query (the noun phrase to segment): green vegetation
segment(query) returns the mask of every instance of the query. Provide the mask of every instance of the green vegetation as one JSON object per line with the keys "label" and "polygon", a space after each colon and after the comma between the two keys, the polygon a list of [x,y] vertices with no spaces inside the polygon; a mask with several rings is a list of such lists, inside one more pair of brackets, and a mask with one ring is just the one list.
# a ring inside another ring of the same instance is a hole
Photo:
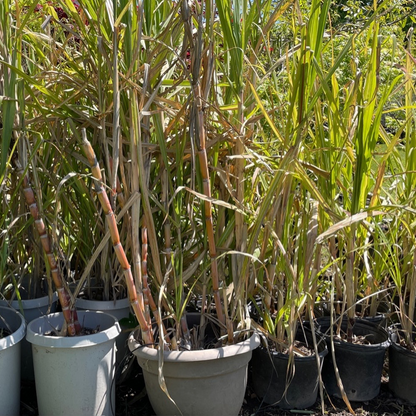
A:
{"label": "green vegetation", "polygon": [[[416,170],[416,138],[413,76],[415,72],[413,16],[408,2],[354,2],[262,0],[147,1],[61,0],[54,1],[7,0],[0,3],[0,96],[1,116],[0,181],[2,204],[0,220],[0,294],[25,271],[36,275],[51,274],[22,193],[18,165],[30,176],[40,212],[52,238],[52,247],[67,283],[80,283],[92,277],[103,280],[103,299],[126,295],[125,275],[127,262],[121,267],[110,241],[113,231],[94,192],[104,188],[117,221],[119,239],[129,262],[141,312],[137,319],[145,326],[159,315],[166,328],[175,328],[174,334],[162,338],[172,348],[190,339],[182,319],[188,307],[210,312],[214,306],[224,338],[233,343],[252,326],[247,306],[254,301],[265,331],[277,348],[292,343],[298,320],[315,316],[317,305],[335,302],[335,311],[348,314],[350,325],[356,317],[355,307],[358,301],[375,314],[378,303],[398,296],[402,325],[410,331],[416,292],[415,192]],[[93,172],[81,145],[90,142],[101,168],[101,179]],[[207,313],[202,319],[217,319]]]}

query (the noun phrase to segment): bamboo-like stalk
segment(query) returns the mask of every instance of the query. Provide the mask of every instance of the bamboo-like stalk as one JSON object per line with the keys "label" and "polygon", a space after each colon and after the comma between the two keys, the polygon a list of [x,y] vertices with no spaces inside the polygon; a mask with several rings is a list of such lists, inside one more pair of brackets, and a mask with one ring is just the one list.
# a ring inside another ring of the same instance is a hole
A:
{"label": "bamboo-like stalk", "polygon": [[29,178],[18,161],[16,159],[15,163],[18,175],[22,177],[22,186],[25,199],[35,223],[36,228],[40,237],[41,243],[48,260],[51,271],[52,278],[56,288],[64,317],[67,327],[67,332],[69,336],[75,336],[80,332],[81,328],[77,315],[76,310],[71,307],[70,297],[64,286],[62,277],[55,256],[52,251],[51,241],[44,222],[40,215],[34,192],[31,186]]}
{"label": "bamboo-like stalk", "polygon": [[[200,170],[203,182],[203,190],[206,197],[211,198],[211,191],[207,156],[206,149],[206,132],[205,128],[203,106],[201,94],[200,84],[196,83],[193,87],[196,113],[195,136],[199,138],[198,149],[198,157],[200,166]],[[209,253],[211,260],[211,276],[214,299],[218,319],[221,323],[225,323],[225,318],[221,304],[221,299],[219,289],[219,281],[217,257],[216,247],[214,235],[214,229],[212,213],[212,205],[211,201],[207,199],[204,203],[205,222],[208,239]]]}
{"label": "bamboo-like stalk", "polygon": [[[140,307],[145,313],[146,317],[146,310],[145,301],[143,295],[143,286],[141,270],[140,253],[139,241],[140,219],[141,201],[138,197],[137,201],[133,204],[131,214],[131,231],[132,257],[134,277],[138,294],[138,299]],[[136,142],[137,138],[136,135],[140,133],[140,124],[136,127],[134,123],[140,123],[139,117],[137,117],[136,104],[137,95],[132,91],[132,99],[130,105],[130,110],[131,114],[130,119],[130,143],[132,151],[131,152],[131,193],[140,193],[140,189],[139,176],[141,173],[138,162],[138,158],[136,150],[137,143]],[[150,324],[149,319],[147,319],[149,324]]]}
{"label": "bamboo-like stalk", "polygon": [[348,313],[347,338],[347,342],[352,342],[353,334],[353,327],[355,320],[355,298],[356,292],[355,288],[356,282],[356,276],[354,272],[354,252],[355,232],[356,228],[355,223],[351,228],[350,232],[347,233],[348,237],[347,238],[346,269],[345,279],[346,291],[346,297]]}
{"label": "bamboo-like stalk", "polygon": [[100,167],[92,147],[86,136],[86,132],[84,128],[82,131],[82,147],[85,153],[91,168],[93,176],[95,180],[95,190],[107,220],[112,242],[116,255],[123,270],[128,291],[130,303],[140,326],[145,344],[153,345],[153,335],[150,326],[145,317],[144,312],[141,308],[138,299],[131,268],[121,243],[115,218],[110,202],[102,184],[102,179]]}
{"label": "bamboo-like stalk", "polygon": [[[170,222],[167,218],[164,223],[164,242],[165,246],[164,250],[165,254],[165,265],[167,265],[171,260],[172,249],[171,248],[171,229]],[[161,202],[165,209],[167,213],[169,208],[168,205],[168,185],[167,170],[165,166],[163,166],[163,172],[161,176],[161,180],[162,194]]]}
{"label": "bamboo-like stalk", "polygon": [[142,255],[141,262],[142,272],[143,292],[145,301],[149,306],[152,312],[158,326],[158,328],[162,328],[163,336],[168,344],[170,341],[169,337],[163,323],[156,304],[151,293],[148,281],[147,259],[148,251],[147,228],[143,226],[142,231]]}
{"label": "bamboo-like stalk", "polygon": [[[192,35],[192,20],[187,2],[181,2],[182,18],[190,46],[194,53],[192,64],[192,88],[194,101],[193,106],[193,112],[194,117],[193,124],[193,133],[196,139],[198,156],[203,185],[203,193],[208,199],[204,201],[204,205],[205,223],[208,241],[209,250],[212,287],[217,316],[220,323],[225,324],[225,317],[221,301],[219,286],[219,278],[217,256],[215,237],[212,213],[211,192],[206,145],[206,134],[204,112],[203,97],[200,80],[199,81],[200,74],[202,51],[202,24],[201,20],[199,21],[198,34],[194,43]],[[229,341],[233,335],[229,333]],[[207,84],[207,79],[204,84]]]}
{"label": "bamboo-like stalk", "polygon": [[[115,205],[115,199],[117,179],[117,173],[119,164],[120,136],[120,98],[119,81],[118,58],[119,27],[114,26],[113,29],[113,101],[113,151],[113,169],[111,173],[111,185],[113,193],[112,198],[112,204]],[[117,3],[114,1],[114,15],[117,16]]]}

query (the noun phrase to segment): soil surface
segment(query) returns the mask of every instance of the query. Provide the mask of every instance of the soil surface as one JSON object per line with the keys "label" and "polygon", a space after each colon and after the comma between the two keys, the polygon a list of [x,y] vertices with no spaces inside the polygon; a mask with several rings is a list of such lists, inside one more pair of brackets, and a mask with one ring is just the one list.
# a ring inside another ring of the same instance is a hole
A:
{"label": "soil surface", "polygon": [[[363,335],[353,335],[352,339],[352,343],[358,345],[371,345],[371,342]],[[347,336],[339,338],[344,342],[348,342],[347,338]],[[335,337],[335,339],[339,339],[338,337]]]}
{"label": "soil surface", "polygon": [[[89,335],[98,333],[100,331],[99,327],[94,328],[89,328],[83,327],[79,333],[73,336],[76,336],[74,337]],[[61,331],[63,330],[55,330],[57,331],[52,330],[51,331],[45,332],[44,335],[47,336],[51,336],[55,337],[62,336]]]}
{"label": "soil surface", "polygon": [[[311,356],[315,355],[315,352],[313,346],[310,346],[303,342],[296,340],[295,339],[294,346],[294,353],[299,356]],[[289,354],[289,348],[285,348],[282,352],[284,354]]]}
{"label": "soil surface", "polygon": [[4,338],[12,334],[12,332],[7,329],[3,328],[0,328],[0,339]]}
{"label": "soil surface", "polygon": [[[154,413],[147,396],[141,370],[134,358],[118,377],[118,381],[116,385],[116,409],[115,416],[153,416]],[[412,406],[394,397],[390,392],[388,386],[388,380],[383,374],[380,394],[373,400],[366,402],[350,402],[356,415],[365,416],[416,416],[416,406]],[[272,406],[262,404],[261,400],[255,395],[251,387],[250,375],[243,405],[238,416],[269,416],[322,415],[321,404],[319,398],[314,406],[306,410],[299,410],[285,411]],[[21,405],[21,416],[38,416],[34,382],[22,382]],[[324,405],[324,415],[333,416],[344,416],[351,415],[342,400],[330,398],[325,394]],[[216,416],[229,416],[227,415],[212,415]]]}

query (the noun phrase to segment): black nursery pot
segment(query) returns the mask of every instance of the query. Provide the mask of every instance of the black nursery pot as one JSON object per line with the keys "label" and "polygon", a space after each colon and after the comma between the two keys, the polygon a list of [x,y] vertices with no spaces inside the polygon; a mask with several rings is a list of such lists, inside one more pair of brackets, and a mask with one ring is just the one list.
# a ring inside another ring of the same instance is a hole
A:
{"label": "black nursery pot", "polygon": [[[391,307],[389,303],[385,301],[383,301],[378,304],[376,315],[374,316],[361,316],[361,314],[363,307],[362,303],[357,303],[356,308],[357,318],[372,322],[386,329],[388,325],[388,321],[391,315]],[[315,309],[314,312],[318,320],[323,320],[323,322],[330,319],[330,304],[324,302],[318,304]],[[366,311],[369,312],[369,306]]]}
{"label": "black nursery pot", "polygon": [[[373,399],[379,394],[381,383],[381,378],[385,354],[390,342],[388,334],[386,330],[375,323],[364,320],[356,320],[353,329],[353,334],[359,336],[365,336],[370,345],[363,345],[350,343],[338,340],[334,340],[335,359],[343,385],[346,394],[349,400],[356,401],[367,401]],[[327,319],[324,321],[317,320],[320,326],[320,331],[326,334],[327,343],[330,351],[323,367],[322,377],[328,394],[341,398],[341,394],[337,384],[334,369],[329,331],[330,321]],[[344,320],[341,327],[342,331],[346,331],[348,321]]]}
{"label": "black nursery pot", "polygon": [[[416,385],[415,381],[416,367],[416,352],[408,350],[408,349],[398,344],[399,339],[400,327],[399,325],[394,325],[389,328],[391,341],[392,341],[389,350],[389,387],[395,396],[399,398],[407,401],[411,404],[416,406]],[[416,338],[416,331],[412,334],[414,341]]]}
{"label": "black nursery pot", "polygon": [[[294,376],[290,381],[290,385],[286,385],[287,379],[288,363],[289,355],[276,352],[271,352],[261,346],[254,351],[251,362],[252,370],[252,380],[253,388],[257,396],[263,399],[264,403],[276,405],[283,409],[303,409],[311,406],[316,402],[318,391],[319,375],[315,355],[306,357],[295,356],[294,363]],[[316,334],[321,367],[325,356],[328,352],[323,336],[319,334]],[[298,331],[296,339],[300,341],[306,341],[309,345],[313,345],[312,333],[308,328],[304,328],[304,331]]]}
{"label": "black nursery pot", "polygon": [[[390,314],[390,307],[388,303],[386,302],[381,302],[378,306],[377,311],[375,316],[365,316],[359,319],[362,319],[366,321],[372,322],[386,329],[388,325],[388,317]],[[358,304],[357,306],[356,304],[356,310],[357,314],[361,314],[362,308],[363,310],[363,306],[362,304]]]}

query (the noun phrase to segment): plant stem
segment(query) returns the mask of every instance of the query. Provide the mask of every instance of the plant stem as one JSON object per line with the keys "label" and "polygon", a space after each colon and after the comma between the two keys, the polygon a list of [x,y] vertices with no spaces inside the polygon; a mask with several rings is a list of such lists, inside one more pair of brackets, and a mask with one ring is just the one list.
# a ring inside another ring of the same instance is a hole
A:
{"label": "plant stem", "polygon": [[102,179],[100,167],[92,147],[86,136],[86,132],[84,128],[82,131],[82,146],[90,165],[95,182],[95,189],[107,221],[114,249],[117,257],[123,270],[129,295],[130,302],[141,329],[143,338],[145,344],[153,345],[153,335],[151,329],[145,317],[145,314],[138,301],[137,293],[130,265],[120,241],[119,235],[115,218],[110,202],[102,184]]}
{"label": "plant stem", "polygon": [[69,336],[74,336],[80,332],[81,328],[77,315],[76,310],[71,307],[70,297],[63,283],[63,280],[55,256],[52,251],[51,242],[44,222],[40,215],[36,201],[34,192],[31,186],[28,175],[24,173],[24,170],[17,160],[15,162],[19,176],[23,176],[22,186],[25,199],[35,223],[41,242],[44,251],[47,257],[51,272],[52,278],[56,287],[63,314],[67,327],[67,332]]}

